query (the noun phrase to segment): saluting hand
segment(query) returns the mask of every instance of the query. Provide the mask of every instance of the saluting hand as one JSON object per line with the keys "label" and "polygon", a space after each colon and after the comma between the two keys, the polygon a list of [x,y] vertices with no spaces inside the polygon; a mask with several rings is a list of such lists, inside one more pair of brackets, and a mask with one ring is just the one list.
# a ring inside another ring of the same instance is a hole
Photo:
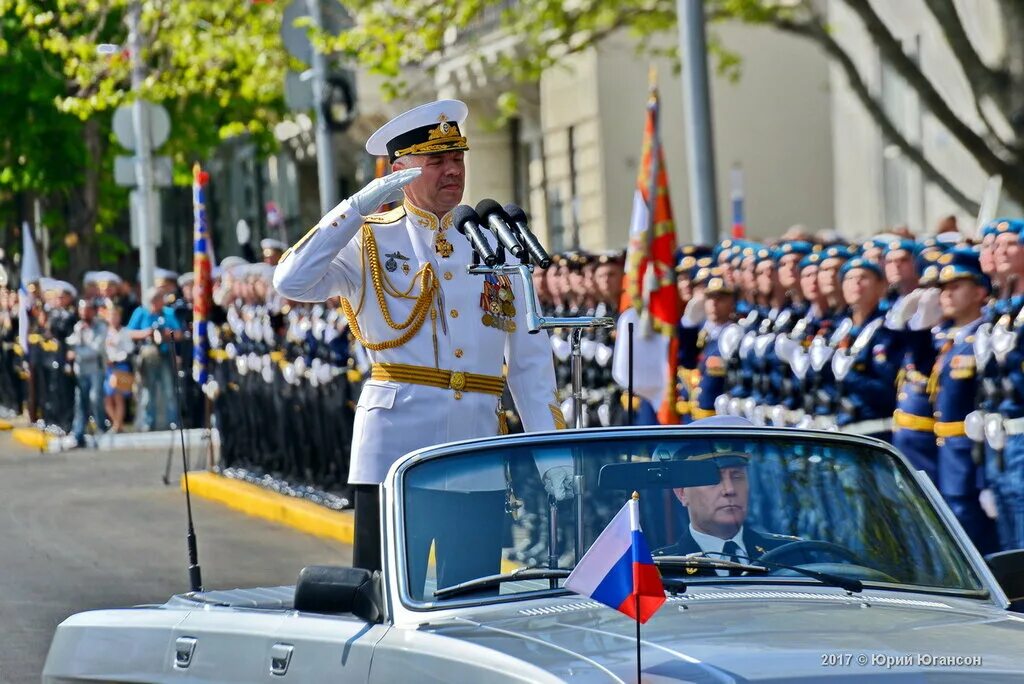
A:
{"label": "saluting hand", "polygon": [[687,304],[684,311],[683,319],[683,323],[689,327],[695,327],[704,323],[706,316],[704,305],[704,297],[701,295],[695,295]]}
{"label": "saluting hand", "polygon": [[373,213],[382,205],[402,199],[403,195],[402,189],[422,174],[422,168],[415,168],[403,169],[373,180],[349,199],[350,205],[364,217]]}

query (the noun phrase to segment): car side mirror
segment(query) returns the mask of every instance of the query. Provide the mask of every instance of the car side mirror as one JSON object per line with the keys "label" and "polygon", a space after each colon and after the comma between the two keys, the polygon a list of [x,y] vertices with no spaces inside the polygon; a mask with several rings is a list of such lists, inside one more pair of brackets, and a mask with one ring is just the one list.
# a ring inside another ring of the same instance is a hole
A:
{"label": "car side mirror", "polygon": [[383,600],[380,573],[359,568],[328,566],[306,566],[300,573],[296,587],[293,606],[296,611],[329,614],[349,613],[370,623],[380,623],[383,618]]}
{"label": "car side mirror", "polygon": [[1024,548],[988,554],[985,559],[991,571],[1011,602],[1021,607],[1024,600]]}

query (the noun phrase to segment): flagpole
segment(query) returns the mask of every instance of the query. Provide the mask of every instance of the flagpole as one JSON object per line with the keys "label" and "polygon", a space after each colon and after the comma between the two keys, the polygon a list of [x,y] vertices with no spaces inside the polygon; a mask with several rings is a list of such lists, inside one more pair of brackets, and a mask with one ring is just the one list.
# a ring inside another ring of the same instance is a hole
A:
{"label": "flagpole", "polygon": [[635,621],[636,629],[636,654],[637,676],[637,683],[641,684],[641,633],[640,610],[640,599],[639,592],[637,592],[635,598],[635,603],[636,617]]}
{"label": "flagpole", "polygon": [[[636,650],[637,684],[641,684],[641,674],[642,670],[641,661],[641,641],[640,598],[640,588],[637,584],[636,566],[634,564],[634,590],[635,608]],[[631,497],[638,507],[639,493],[635,490]]]}

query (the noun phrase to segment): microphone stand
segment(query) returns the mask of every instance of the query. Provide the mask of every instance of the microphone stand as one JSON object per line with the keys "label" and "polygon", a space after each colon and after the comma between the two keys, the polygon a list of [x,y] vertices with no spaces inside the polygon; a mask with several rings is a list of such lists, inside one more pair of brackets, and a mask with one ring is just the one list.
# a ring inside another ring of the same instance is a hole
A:
{"label": "microphone stand", "polygon": [[[581,341],[584,328],[613,328],[616,322],[610,317],[585,316],[581,317],[542,317],[538,311],[536,294],[531,274],[534,266],[528,263],[505,264],[503,259],[493,266],[480,265],[478,256],[474,251],[473,264],[467,268],[470,274],[517,276],[522,280],[526,297],[526,319],[529,334],[535,334],[541,330],[560,328],[570,328],[572,393],[574,412],[574,429],[582,429],[582,368]],[[574,451],[573,456],[575,495],[576,536],[575,541],[576,560],[580,559],[584,548],[583,473],[582,457]],[[552,558],[557,560],[557,535],[553,533],[557,528],[557,502],[549,496],[549,509],[551,532],[549,536],[549,566]]]}

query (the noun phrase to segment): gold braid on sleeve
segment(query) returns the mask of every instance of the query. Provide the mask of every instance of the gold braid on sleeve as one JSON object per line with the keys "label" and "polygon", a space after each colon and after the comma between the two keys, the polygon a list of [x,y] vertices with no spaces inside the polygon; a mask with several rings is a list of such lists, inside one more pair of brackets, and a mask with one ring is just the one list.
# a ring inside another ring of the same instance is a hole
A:
{"label": "gold braid on sleeve", "polygon": [[[420,283],[420,291],[416,296],[411,295],[412,287],[406,292],[400,292],[389,283],[382,272],[377,245],[372,230],[365,225],[363,231],[364,249],[363,294],[365,294],[365,274],[368,269],[378,304],[386,324],[392,329],[404,332],[396,338],[379,342],[371,342],[364,337],[357,321],[356,313],[347,299],[341,299],[343,312],[348,321],[350,330],[357,341],[367,349],[377,351],[396,348],[403,345],[418,333],[430,311],[437,286],[437,280],[431,264],[424,265],[414,280]],[[401,299],[415,300],[413,308],[408,318],[399,324],[394,321],[387,304],[385,293]],[[361,294],[359,308],[362,309],[363,299]]]}

